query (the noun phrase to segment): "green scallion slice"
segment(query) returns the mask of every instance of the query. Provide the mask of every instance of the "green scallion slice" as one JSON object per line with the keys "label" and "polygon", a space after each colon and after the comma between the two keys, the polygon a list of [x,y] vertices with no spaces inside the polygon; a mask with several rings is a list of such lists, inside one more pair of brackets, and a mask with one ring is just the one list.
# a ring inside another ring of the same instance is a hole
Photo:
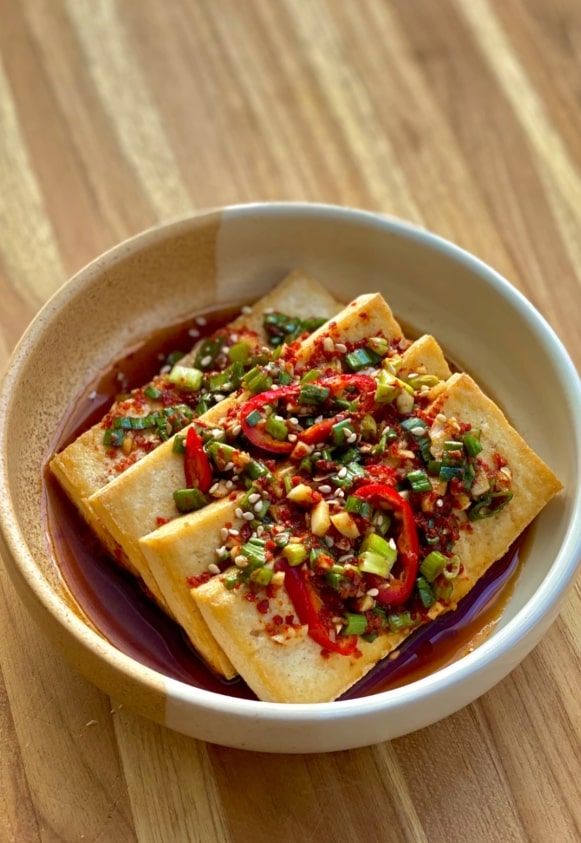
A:
{"label": "green scallion slice", "polygon": [[381,536],[375,533],[369,533],[364,539],[361,545],[361,552],[370,551],[378,554],[387,559],[390,563],[390,567],[394,563],[397,556],[397,550],[390,542]]}
{"label": "green scallion slice", "polygon": [[301,387],[298,397],[298,404],[318,404],[324,402],[328,397],[330,393],[329,388],[312,385],[305,385]]}
{"label": "green scallion slice", "polygon": [[366,345],[369,350],[380,357],[384,357],[387,353],[389,349],[389,345],[388,340],[382,337],[373,337],[368,340],[367,341]]}
{"label": "green scallion slice", "polygon": [[428,581],[422,575],[416,579],[416,586],[419,597],[422,604],[425,608],[429,608],[436,600],[434,593]]}
{"label": "green scallion slice", "polygon": [[181,455],[185,453],[185,436],[177,434],[173,438],[172,449],[173,453]]}
{"label": "green scallion slice", "polygon": [[254,428],[262,418],[262,416],[258,410],[253,410],[246,418],[246,423]]}
{"label": "green scallion slice", "polygon": [[364,368],[374,366],[380,361],[381,357],[369,348],[360,348],[346,354],[344,359],[347,367],[352,371],[356,372]]}
{"label": "green scallion slice", "polygon": [[103,445],[110,447],[120,447],[123,443],[125,437],[125,433],[123,429],[114,429],[110,428],[105,431],[103,439]]}
{"label": "green scallion slice", "polygon": [[332,430],[332,436],[333,440],[336,445],[342,445],[346,443],[348,437],[355,433],[355,431],[351,423],[347,418],[333,425]]}
{"label": "green scallion slice", "polygon": [[482,450],[482,445],[480,441],[480,430],[474,430],[467,433],[463,438],[463,442],[464,448],[469,457],[476,457]]}
{"label": "green scallion slice", "polygon": [[392,613],[388,615],[387,620],[390,631],[395,632],[401,631],[409,628],[414,625],[413,620],[409,611],[397,613]]}
{"label": "green scallion slice", "polygon": [[205,495],[201,493],[198,489],[193,488],[191,489],[181,489],[177,490],[172,494],[177,508],[180,513],[186,513],[198,510],[207,505],[208,501]]}
{"label": "green scallion slice", "polygon": [[287,439],[288,433],[288,428],[286,422],[281,418],[274,415],[267,416],[265,427],[265,429],[275,440],[283,441]]}
{"label": "green scallion slice", "polygon": [[439,473],[439,478],[446,481],[455,478],[462,478],[464,474],[464,467],[461,465],[441,465]]}
{"label": "green scallion slice", "polygon": [[411,417],[401,422],[401,428],[417,437],[425,436],[427,429],[427,425],[422,419],[415,417]]}
{"label": "green scallion slice", "polygon": [[388,577],[393,564],[389,559],[377,553],[368,550],[362,553],[359,558],[358,567],[361,572],[381,577],[385,579]]}
{"label": "green scallion slice", "polygon": [[258,585],[264,587],[269,585],[273,577],[274,572],[269,568],[265,567],[261,567],[254,570],[250,575],[250,580],[254,582]]}
{"label": "green scallion slice", "polygon": [[428,582],[432,583],[450,561],[450,559],[438,551],[432,551],[425,557],[420,566],[421,573]]}
{"label": "green scallion slice", "polygon": [[321,374],[320,370],[316,369],[312,369],[305,373],[302,377],[300,381],[301,385],[311,383],[319,378]]}
{"label": "green scallion slice", "polygon": [[258,538],[253,538],[241,546],[241,554],[247,558],[249,564],[253,569],[264,565],[266,561],[265,550],[265,541]]}
{"label": "green scallion slice", "polygon": [[298,566],[307,558],[307,550],[303,544],[294,542],[286,545],[282,552],[290,566]]}
{"label": "green scallion slice", "polygon": [[228,352],[228,356],[231,362],[235,363],[236,362],[245,363],[249,358],[251,354],[251,348],[249,344],[245,342],[238,342],[231,346]]}
{"label": "green scallion slice", "polygon": [[148,398],[152,400],[157,400],[162,396],[162,391],[152,385],[148,385],[144,390],[144,395]]}
{"label": "green scallion slice", "polygon": [[347,499],[345,505],[346,512],[357,514],[366,519],[370,519],[373,512],[373,506],[367,501],[351,494]]}
{"label": "green scallion slice", "polygon": [[201,370],[197,368],[187,367],[176,364],[168,375],[168,380],[173,384],[179,388],[188,391],[195,391],[199,390],[202,384],[203,374]]}
{"label": "green scallion slice", "polygon": [[345,625],[341,631],[341,635],[363,635],[367,627],[367,620],[366,615],[347,612],[344,617]]}
{"label": "green scallion slice", "polygon": [[411,487],[414,492],[432,492],[432,486],[428,476],[423,470],[415,470],[408,473],[406,477]]}

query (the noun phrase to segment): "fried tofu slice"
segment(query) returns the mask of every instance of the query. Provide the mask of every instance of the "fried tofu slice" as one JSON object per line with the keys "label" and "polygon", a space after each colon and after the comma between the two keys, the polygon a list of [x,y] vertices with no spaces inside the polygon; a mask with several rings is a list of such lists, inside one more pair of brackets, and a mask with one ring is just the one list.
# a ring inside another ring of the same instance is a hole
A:
{"label": "fried tofu slice", "polygon": [[[171,607],[174,615],[200,653],[220,673],[219,657],[225,658],[221,649],[212,636],[198,608],[191,600],[189,579],[203,575],[215,560],[215,550],[221,543],[220,530],[229,526],[236,528],[240,522],[234,514],[243,495],[239,494],[233,501],[222,501],[210,505],[201,511],[177,518],[139,540],[141,550],[164,598]],[[415,371],[420,369],[426,373],[445,377],[449,372],[443,353],[433,337],[420,337],[402,354],[402,371]]]}
{"label": "fried tofu slice", "polygon": [[387,303],[380,293],[372,293],[359,296],[351,302],[333,319],[324,324],[303,341],[297,352],[296,359],[299,367],[306,365],[313,354],[325,338],[344,343],[354,343],[366,338],[377,336],[382,336],[391,341],[403,338],[403,332]]}
{"label": "fried tofu slice", "polygon": [[[108,550],[135,575],[141,577],[157,601],[168,612],[168,606],[147,568],[133,564],[131,554],[121,550],[119,538],[114,536],[99,519],[90,499],[96,493],[121,476],[119,472],[119,457],[111,455],[111,451],[103,443],[103,429],[100,424],[96,424],[53,458],[50,464],[50,469],[64,490]],[[255,303],[250,314],[243,314],[235,319],[228,327],[234,331],[245,329],[256,333],[258,343],[263,344],[267,340],[263,327],[263,315],[270,309],[301,317],[314,316],[329,318],[342,306],[324,287],[300,270],[292,272],[266,295]],[[227,398],[224,402],[208,411],[206,420],[208,424],[217,423],[235,399]],[[184,358],[183,365],[194,359],[198,345]],[[152,400],[150,410],[159,409],[159,404]]]}
{"label": "fried tofu slice", "polygon": [[[410,633],[400,632],[380,636],[371,644],[361,640],[359,657],[331,654],[323,658],[320,649],[302,627],[276,641],[267,629],[274,615],[293,614],[293,608],[283,587],[271,601],[268,613],[262,616],[245,598],[243,588],[229,591],[224,587],[222,574],[192,591],[192,596],[210,630],[247,683],[261,699],[280,702],[321,702],[336,699],[400,644]],[[504,508],[489,518],[474,522],[462,531],[454,549],[462,564],[462,572],[455,581],[451,604],[435,603],[428,612],[431,619],[449,610],[472,588],[493,562],[502,557],[513,542],[546,504],[563,487],[555,475],[529,447],[493,401],[486,396],[467,374],[457,374],[452,376],[430,410],[435,416],[434,426],[443,424],[442,416],[470,423],[474,429],[480,429],[483,449],[479,456],[485,463],[494,464],[495,454],[500,453],[506,460],[512,474],[513,498]]]}
{"label": "fried tofu slice", "polygon": [[197,512],[182,516],[155,531],[150,542],[146,536],[140,543],[158,585],[176,620],[187,634],[199,653],[214,671],[229,679],[236,675],[235,669],[209,630],[200,613],[189,597],[192,579],[207,572],[208,564],[216,560],[215,551],[223,542],[221,531],[228,528],[237,529],[243,523],[235,514],[239,500],[222,499]]}
{"label": "fried tofu slice", "polygon": [[[183,458],[173,453],[173,440],[170,439],[103,488],[91,495],[87,502],[93,515],[100,523],[101,530],[105,530],[121,548],[144,580],[156,596],[161,593],[139,544],[139,539],[156,529],[159,520],[169,520],[177,517],[172,492],[183,485]],[[351,341],[380,333],[387,338],[400,338],[401,331],[388,306],[379,294],[361,296],[326,323],[335,338]],[[225,405],[224,416],[235,400],[245,399],[243,394],[236,399],[231,397],[200,417],[200,421],[211,424],[220,423],[220,408]],[[318,347],[307,338],[311,355]],[[303,313],[310,312],[307,304],[303,304]],[[367,335],[364,331],[365,325],[371,331]],[[303,355],[302,360],[306,363],[309,356]]]}

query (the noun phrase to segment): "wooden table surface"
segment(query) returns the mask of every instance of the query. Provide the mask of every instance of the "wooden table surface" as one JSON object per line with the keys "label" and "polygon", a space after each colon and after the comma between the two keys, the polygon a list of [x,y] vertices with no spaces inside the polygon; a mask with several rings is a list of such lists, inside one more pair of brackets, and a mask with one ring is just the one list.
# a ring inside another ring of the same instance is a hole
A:
{"label": "wooden table surface", "polygon": [[[581,2],[575,0],[53,0],[0,0],[0,366],[37,309],[66,278],[107,247],[150,225],[203,207],[254,200],[297,199],[349,204],[408,218],[456,241],[500,270],[540,308],[580,363],[581,192]],[[442,722],[410,736],[370,748],[324,756],[261,756],[199,743],[141,719],[116,704],[73,672],[39,634],[1,573],[1,841],[310,841],[571,841],[580,839],[579,768],[579,593],[572,593],[547,637],[512,675],[474,704]]]}

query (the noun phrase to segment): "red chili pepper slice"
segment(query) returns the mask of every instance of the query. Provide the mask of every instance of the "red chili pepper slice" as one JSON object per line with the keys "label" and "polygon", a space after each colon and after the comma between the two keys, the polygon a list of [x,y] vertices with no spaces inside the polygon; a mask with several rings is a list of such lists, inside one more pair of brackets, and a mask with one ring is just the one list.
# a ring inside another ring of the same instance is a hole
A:
{"label": "red chili pepper slice", "polygon": [[190,427],[187,432],[185,444],[184,463],[184,469],[186,484],[187,488],[198,488],[202,493],[206,493],[212,485],[213,479],[212,471],[209,460],[203,448],[203,441],[197,432],[194,427]]}
{"label": "red chili pepper slice", "polygon": [[285,575],[285,587],[300,622],[308,626],[308,635],[325,650],[343,655],[351,655],[357,651],[357,635],[340,636],[334,641],[329,636],[329,632],[321,620],[321,611],[322,603],[310,581],[309,572],[305,567],[292,567],[284,562],[283,568]]}
{"label": "red chili pepper slice", "polygon": [[387,503],[400,517],[400,531],[396,542],[402,566],[400,577],[380,588],[377,601],[385,605],[396,606],[404,604],[412,594],[416,579],[419,565],[420,545],[412,508],[408,502],[392,487],[382,483],[374,483],[358,488],[356,492],[357,496],[376,504],[380,502]]}

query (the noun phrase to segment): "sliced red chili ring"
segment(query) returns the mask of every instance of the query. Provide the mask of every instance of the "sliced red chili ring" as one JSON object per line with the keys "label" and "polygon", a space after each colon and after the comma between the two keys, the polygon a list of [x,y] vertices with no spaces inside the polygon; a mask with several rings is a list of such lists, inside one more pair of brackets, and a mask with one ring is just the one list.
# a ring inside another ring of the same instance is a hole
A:
{"label": "sliced red chili ring", "polygon": [[411,596],[416,580],[419,565],[420,547],[418,534],[412,509],[408,501],[401,496],[396,489],[383,483],[373,483],[358,488],[356,493],[358,497],[368,500],[375,505],[382,503],[386,504],[400,516],[400,529],[396,542],[402,566],[402,570],[399,577],[380,587],[377,601],[385,605],[396,606],[404,604]]}
{"label": "sliced red chili ring", "polygon": [[322,603],[310,581],[310,571],[305,567],[292,567],[285,562],[282,568],[285,575],[285,587],[301,624],[307,625],[309,636],[325,650],[343,655],[350,655],[355,653],[357,649],[358,637],[355,635],[339,636],[334,640],[330,638],[329,631],[322,621],[321,616]]}
{"label": "sliced red chili ring", "polygon": [[213,476],[211,466],[208,458],[203,448],[203,441],[193,426],[188,429],[185,442],[184,463],[184,471],[187,488],[196,488],[205,494],[210,488],[213,481]]}

